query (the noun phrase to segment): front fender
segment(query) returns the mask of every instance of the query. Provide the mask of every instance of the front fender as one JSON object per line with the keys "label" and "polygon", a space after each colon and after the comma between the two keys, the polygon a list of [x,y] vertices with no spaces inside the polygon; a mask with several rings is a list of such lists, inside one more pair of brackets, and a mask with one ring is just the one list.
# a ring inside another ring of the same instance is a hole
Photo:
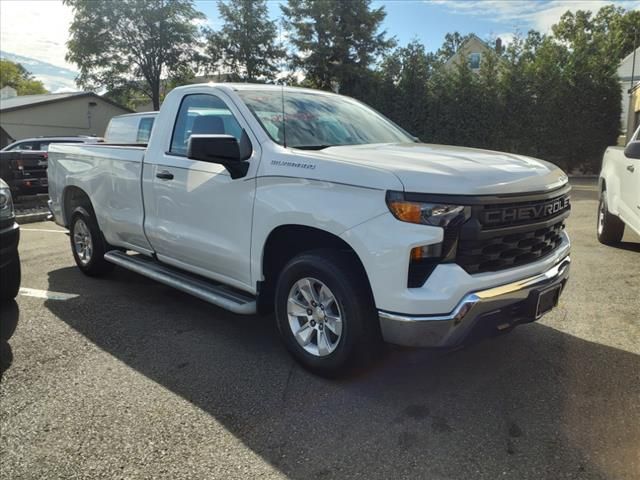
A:
{"label": "front fender", "polygon": [[360,187],[324,181],[286,177],[259,177],[257,181],[255,206],[254,204],[251,256],[252,283],[263,280],[262,263],[262,255],[267,239],[272,231],[283,225],[299,225],[322,230],[339,237],[342,233],[377,216],[388,212],[385,200],[386,190]]}

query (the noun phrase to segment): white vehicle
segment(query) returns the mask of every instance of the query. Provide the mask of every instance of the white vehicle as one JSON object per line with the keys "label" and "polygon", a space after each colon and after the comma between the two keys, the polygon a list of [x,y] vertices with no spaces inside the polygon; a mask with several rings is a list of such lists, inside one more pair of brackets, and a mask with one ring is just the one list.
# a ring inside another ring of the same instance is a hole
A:
{"label": "white vehicle", "polygon": [[102,274],[115,263],[237,313],[252,314],[273,309],[284,344],[303,365],[321,374],[336,374],[384,340],[405,346],[456,347],[485,332],[505,331],[518,324],[537,319],[556,305],[569,273],[569,239],[563,227],[570,210],[568,177],[551,163],[511,154],[420,143],[390,121],[354,99],[319,91],[248,84],[209,84],[178,87],[165,98],[147,148],[118,146],[53,146],[49,155],[50,207],[57,223],[70,228],[71,246],[78,267],[88,275]]}
{"label": "white vehicle", "polygon": [[104,139],[106,143],[128,145],[137,144],[146,145],[150,137],[153,125],[158,112],[142,112],[116,116],[111,119],[106,130]]}
{"label": "white vehicle", "polygon": [[609,147],[605,152],[599,178],[600,196],[597,231],[598,241],[609,246],[620,242],[624,233],[625,225],[640,235],[640,126],[634,134],[626,147]]}

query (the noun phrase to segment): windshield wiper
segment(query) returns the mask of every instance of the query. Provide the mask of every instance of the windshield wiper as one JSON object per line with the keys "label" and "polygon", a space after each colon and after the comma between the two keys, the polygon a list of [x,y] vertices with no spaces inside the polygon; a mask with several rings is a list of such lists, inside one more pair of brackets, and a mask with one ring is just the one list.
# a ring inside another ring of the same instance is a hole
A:
{"label": "windshield wiper", "polygon": [[339,145],[326,144],[322,144],[324,145],[309,145],[291,146],[289,147],[293,148],[305,150],[320,150],[331,147],[337,146]]}

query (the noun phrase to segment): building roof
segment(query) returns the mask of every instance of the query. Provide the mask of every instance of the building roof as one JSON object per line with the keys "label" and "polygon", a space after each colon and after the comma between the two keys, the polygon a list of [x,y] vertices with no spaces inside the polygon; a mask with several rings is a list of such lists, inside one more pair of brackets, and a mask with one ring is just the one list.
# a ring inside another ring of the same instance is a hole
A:
{"label": "building roof", "polygon": [[92,92],[69,92],[65,93],[44,94],[32,95],[25,95],[8,98],[0,100],[0,111],[5,112],[27,108],[37,105],[49,104],[66,100],[71,98],[86,97],[93,97],[129,112],[133,111],[128,108],[118,104],[104,97],[102,97]]}

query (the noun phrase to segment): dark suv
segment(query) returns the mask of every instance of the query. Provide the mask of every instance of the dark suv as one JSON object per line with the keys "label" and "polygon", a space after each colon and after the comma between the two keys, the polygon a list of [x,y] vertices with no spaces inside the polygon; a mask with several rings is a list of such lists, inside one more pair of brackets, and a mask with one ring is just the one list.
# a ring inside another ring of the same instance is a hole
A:
{"label": "dark suv", "polygon": [[10,189],[6,183],[0,179],[0,301],[4,302],[15,298],[20,287],[21,277],[21,270],[18,250],[19,236],[19,227],[16,222]]}
{"label": "dark suv", "polygon": [[69,137],[39,137],[20,140],[4,147],[0,152],[0,177],[8,184],[15,200],[19,195],[30,195],[48,192],[47,172],[48,160],[48,149],[51,143],[97,143],[102,141],[101,137],[83,136],[71,136]]}
{"label": "dark suv", "polygon": [[65,136],[56,137],[52,136],[50,137],[38,137],[23,139],[12,143],[4,147],[0,151],[48,151],[48,148],[51,143],[98,143],[102,141],[102,137],[88,136]]}

